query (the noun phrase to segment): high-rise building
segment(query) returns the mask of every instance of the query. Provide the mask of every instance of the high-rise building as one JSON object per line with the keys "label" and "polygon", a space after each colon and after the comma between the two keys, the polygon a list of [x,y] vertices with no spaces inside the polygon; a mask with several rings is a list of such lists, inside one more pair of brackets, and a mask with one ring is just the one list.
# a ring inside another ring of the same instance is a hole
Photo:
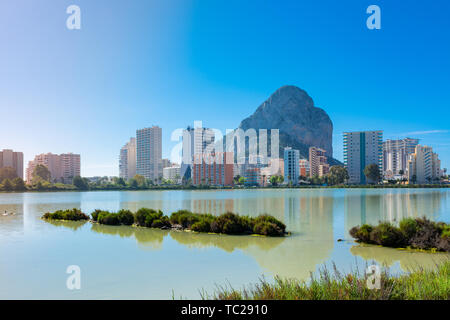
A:
{"label": "high-rise building", "polygon": [[381,173],[382,168],[383,142],[382,144],[383,135],[383,131],[365,131],[363,132],[344,132],[344,164],[348,171],[350,184],[367,184],[366,177],[364,174],[364,170],[369,164],[377,164]]}
{"label": "high-rise building", "polygon": [[175,182],[176,183],[181,183],[180,168],[179,164],[174,166],[168,167],[163,168],[163,178],[166,180],[170,180]]}
{"label": "high-rise building", "polygon": [[310,173],[310,177],[318,176],[321,177],[327,174],[329,170],[329,166],[327,161],[326,152],[325,150],[320,148],[314,147],[310,147],[309,150],[309,155]]}
{"label": "high-rise building", "polygon": [[211,154],[214,150],[215,134],[213,130],[209,128],[197,127],[193,128],[189,127],[183,131],[182,142],[182,155],[181,172],[181,176],[187,179],[191,177],[192,165],[193,157],[200,154]]}
{"label": "high-rise building", "polygon": [[440,162],[439,158],[437,154],[433,152],[432,148],[428,146],[417,145],[414,153],[409,156],[408,165],[408,178],[411,183],[415,183],[422,184],[431,183],[437,180],[441,177]]}
{"label": "high-rise building", "polygon": [[301,177],[308,177],[310,174],[310,168],[309,161],[306,159],[300,159],[299,162],[299,173]]}
{"label": "high-rise building", "polygon": [[154,181],[158,181],[163,178],[162,155],[162,129],[157,126],[137,130],[136,137],[136,153],[137,157],[136,166],[136,173]]}
{"label": "high-rise building", "polygon": [[300,173],[299,172],[299,166],[300,154],[299,150],[292,149],[291,147],[286,147],[284,150],[284,181],[287,183],[291,183],[295,185],[298,184],[299,180]]}
{"label": "high-rise building", "polygon": [[124,179],[128,180],[132,178],[136,175],[136,163],[137,159],[136,152],[136,138],[130,138],[130,141],[122,147],[120,151],[119,162],[119,176]]}
{"label": "high-rise building", "polygon": [[27,168],[26,173],[26,179],[28,183],[32,183],[33,173],[37,165],[43,165],[47,167],[50,173],[50,181],[54,183],[60,183],[71,184],[75,176],[80,176],[80,171],[81,166],[80,161],[80,155],[71,153],[63,154],[60,155],[49,153],[45,154],[40,154],[35,156],[34,160],[30,161]]}
{"label": "high-rise building", "polygon": [[233,185],[233,179],[234,177],[233,172],[234,164],[233,152],[220,152],[222,153],[198,154],[194,155],[192,167],[192,181],[194,185],[222,185],[229,186]]}
{"label": "high-rise building", "polygon": [[0,168],[9,167],[14,169],[18,177],[19,176],[22,180],[24,176],[23,167],[24,169],[23,160],[23,153],[21,152],[14,152],[13,150],[7,149],[3,149],[5,150],[0,151]]}
{"label": "high-rise building", "polygon": [[406,138],[399,140],[386,140],[383,144],[383,173],[386,178],[391,179],[397,176],[403,175],[407,175],[409,154],[410,155],[415,152],[415,149],[419,142],[419,139]]}

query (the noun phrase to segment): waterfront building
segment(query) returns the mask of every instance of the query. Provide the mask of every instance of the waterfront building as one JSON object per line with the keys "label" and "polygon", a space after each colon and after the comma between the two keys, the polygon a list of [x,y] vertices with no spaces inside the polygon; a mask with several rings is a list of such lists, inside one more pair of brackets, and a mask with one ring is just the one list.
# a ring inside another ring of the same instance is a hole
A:
{"label": "waterfront building", "polygon": [[409,156],[408,165],[408,179],[410,183],[414,183],[423,184],[435,182],[435,181],[440,179],[441,175],[440,162],[439,158],[437,154],[433,152],[432,148],[428,146],[417,145],[414,153]]}
{"label": "waterfront building", "polygon": [[24,179],[24,174],[23,153],[21,152],[14,152],[13,150],[7,149],[3,149],[5,150],[0,151],[0,168],[2,168],[9,167],[14,169],[18,178]]}
{"label": "waterfront building", "polygon": [[132,178],[136,175],[136,138],[130,138],[130,141],[122,147],[120,151],[119,166],[119,176],[124,179],[128,180]]}
{"label": "waterfront building", "polygon": [[142,176],[155,182],[160,181],[163,175],[162,156],[162,129],[156,125],[151,127],[137,130],[136,135],[136,174],[142,175]]}
{"label": "waterfront building", "polygon": [[306,159],[300,159],[299,162],[299,173],[301,177],[308,177],[310,174],[310,168],[309,161]]}
{"label": "waterfront building", "polygon": [[164,158],[163,160],[162,158],[162,166],[163,168],[172,167],[173,165],[169,159]]}
{"label": "waterfront building", "polygon": [[386,179],[392,179],[398,176],[398,177],[407,176],[408,164],[409,156],[415,152],[415,149],[419,142],[419,139],[406,138],[399,140],[386,140],[383,144],[383,174]]}
{"label": "waterfront building", "polygon": [[57,154],[48,153],[46,154],[40,154],[35,156],[34,160],[30,161],[27,168],[26,173],[26,179],[27,183],[31,183],[32,181],[34,169],[35,169],[37,165],[43,165],[47,167],[51,175],[50,182],[57,183],[72,184],[73,178],[80,175],[81,168],[81,164],[80,155],[78,154],[69,153],[57,155]]}
{"label": "waterfront building", "polygon": [[167,167],[163,168],[163,177],[165,180],[169,180],[173,181],[178,184],[179,183],[181,182],[180,169],[181,169],[179,165],[174,165],[176,166]]}
{"label": "waterfront building", "polygon": [[284,176],[284,159],[280,158],[277,158],[273,159],[269,159],[268,164],[268,166],[266,167],[261,168],[260,172],[261,180],[261,185],[266,186],[269,182],[271,177],[274,176]]}
{"label": "waterfront building", "polygon": [[315,147],[310,147],[309,150],[309,157],[310,173],[310,177],[318,176],[321,177],[325,175],[329,172],[329,167],[326,156],[326,151],[323,149]]}
{"label": "waterfront building", "polygon": [[189,126],[187,129],[183,130],[182,141],[182,151],[181,176],[187,179],[191,178],[192,161],[194,156],[198,159],[200,154],[208,154],[213,152],[214,150],[215,134],[213,130],[209,128],[197,127],[193,128]]}
{"label": "waterfront building", "polygon": [[344,164],[347,169],[350,178],[348,182],[351,184],[366,184],[367,182],[364,173],[364,169],[371,164],[377,164],[381,173],[382,167],[383,145],[382,141],[383,137],[383,131],[364,131],[362,132],[344,132]]}
{"label": "waterfront building", "polygon": [[193,155],[192,174],[192,183],[195,185],[206,185],[229,186],[233,185],[234,171],[234,167],[233,163],[234,161],[232,152],[219,152],[221,153],[199,154]]}
{"label": "waterfront building", "polygon": [[294,185],[298,184],[299,180],[300,173],[299,172],[299,166],[300,154],[299,150],[292,149],[291,147],[286,147],[284,150],[284,179],[285,183],[290,183]]}

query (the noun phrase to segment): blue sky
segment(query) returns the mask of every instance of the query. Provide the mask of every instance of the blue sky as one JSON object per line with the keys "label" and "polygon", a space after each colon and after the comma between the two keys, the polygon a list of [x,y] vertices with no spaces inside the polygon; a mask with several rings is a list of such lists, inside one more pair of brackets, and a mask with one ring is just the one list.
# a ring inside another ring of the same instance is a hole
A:
{"label": "blue sky", "polygon": [[[76,152],[82,155],[82,175],[118,175],[118,155],[120,147],[140,128],[155,125],[163,127],[163,156],[168,157],[176,143],[170,140],[171,132],[200,120],[206,126],[223,130],[235,128],[280,86],[288,84],[299,86],[310,94],[316,105],[326,110],[334,124],[334,157],[342,160],[342,131],[382,129],[386,138],[416,137],[439,153],[444,168],[450,166],[450,132],[448,121],[450,114],[450,18],[450,1],[362,1],[260,1],[120,0],[7,0],[0,3],[0,108],[2,119],[0,129],[0,149],[10,148],[24,152],[26,161],[43,152]],[[366,8],[373,3],[381,7],[382,30],[368,30],[366,26]],[[66,25],[66,7],[76,3],[81,9],[81,30],[67,30]]]}

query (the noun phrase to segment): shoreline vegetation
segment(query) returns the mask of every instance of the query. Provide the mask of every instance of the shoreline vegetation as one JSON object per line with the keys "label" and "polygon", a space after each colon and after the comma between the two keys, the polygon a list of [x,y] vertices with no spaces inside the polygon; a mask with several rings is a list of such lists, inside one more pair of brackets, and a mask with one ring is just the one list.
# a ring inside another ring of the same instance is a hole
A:
{"label": "shoreline vegetation", "polygon": [[112,186],[85,188],[79,188],[73,185],[63,184],[55,184],[44,187],[36,188],[32,187],[8,188],[6,191],[4,188],[0,188],[0,193],[7,193],[60,192],[79,192],[112,191],[170,191],[183,190],[187,191],[204,190],[260,190],[283,189],[412,189],[435,188],[450,188],[450,184],[420,184],[407,185],[391,184],[369,185],[308,185],[310,184],[300,185],[256,186],[217,186],[201,185],[197,186],[191,185],[160,185],[145,187]]}
{"label": "shoreline vegetation", "polygon": [[92,219],[87,215],[77,208],[66,210],[58,210],[52,213],[48,212],[43,215],[41,219],[48,220],[73,221],[89,221],[103,225],[117,226],[121,225],[150,228],[156,228],[164,230],[183,230],[204,233],[224,234],[233,235],[259,235],[271,237],[281,237],[289,234],[286,230],[286,226],[281,222],[272,216],[268,215],[262,215],[254,218],[247,216],[240,216],[234,213],[228,212],[218,216],[210,214],[203,214],[193,213],[187,210],[181,210],[174,212],[169,216],[164,215],[162,211],[146,208],[142,208],[134,213],[129,210],[123,209],[116,212],[111,212],[98,209],[91,213]]}
{"label": "shoreline vegetation", "polygon": [[310,282],[276,277],[274,283],[270,283],[262,278],[259,283],[247,286],[240,290],[236,290],[229,286],[218,286],[212,295],[201,291],[201,298],[205,300],[321,300],[450,300],[450,259],[437,265],[435,270],[426,270],[422,268],[417,268],[403,275],[397,276],[390,275],[388,270],[384,268],[380,275],[379,289],[371,289],[368,285],[369,276],[361,274],[358,270],[347,274],[341,274],[333,264],[334,271],[330,272],[326,267],[321,269],[317,277],[312,276]]}
{"label": "shoreline vegetation", "polygon": [[450,225],[443,222],[434,222],[425,218],[407,218],[400,221],[398,227],[388,222],[383,222],[376,226],[366,224],[354,227],[349,231],[350,235],[358,242],[368,244],[372,244],[394,248],[403,248],[424,250],[428,250],[434,252],[439,251],[446,252],[450,252]]}

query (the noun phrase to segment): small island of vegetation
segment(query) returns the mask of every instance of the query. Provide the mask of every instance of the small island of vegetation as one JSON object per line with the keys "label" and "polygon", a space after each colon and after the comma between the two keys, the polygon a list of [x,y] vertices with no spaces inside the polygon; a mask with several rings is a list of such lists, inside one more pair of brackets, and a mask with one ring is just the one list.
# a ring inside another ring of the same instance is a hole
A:
{"label": "small island of vegetation", "polygon": [[388,247],[399,248],[410,247],[408,248],[439,251],[450,252],[450,225],[442,222],[434,222],[424,218],[408,218],[401,220],[398,227],[386,222],[381,223],[377,226],[365,224],[361,226],[353,227],[348,233],[359,242],[370,244],[374,244]]}
{"label": "small island of vegetation", "polygon": [[[287,232],[284,224],[272,216],[268,215],[263,215],[256,217],[242,216],[229,212],[219,215],[193,213],[187,210],[180,210],[172,213],[170,217],[164,215],[162,211],[146,208],[141,208],[135,214],[129,210],[123,209],[117,212],[112,212],[101,210],[96,210],[91,213],[92,222],[105,225],[111,225],[116,226],[121,225],[164,229],[187,230],[196,232],[238,235],[249,235],[254,234],[274,237],[279,236],[284,236]],[[55,220],[71,220],[76,221],[89,219],[90,218],[78,209],[72,209],[70,210],[59,210],[53,213],[47,213],[43,215],[42,219]]]}

